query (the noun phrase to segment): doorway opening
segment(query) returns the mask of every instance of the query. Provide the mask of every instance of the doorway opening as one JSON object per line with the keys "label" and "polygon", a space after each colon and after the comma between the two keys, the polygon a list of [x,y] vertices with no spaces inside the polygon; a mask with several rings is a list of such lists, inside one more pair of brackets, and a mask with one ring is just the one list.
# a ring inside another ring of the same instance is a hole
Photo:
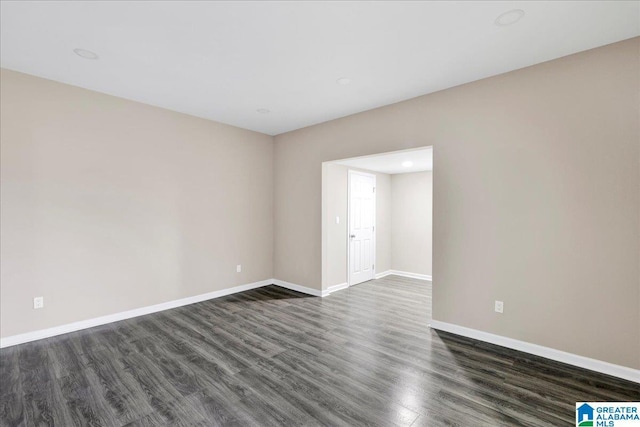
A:
{"label": "doorway opening", "polygon": [[322,163],[322,280],[323,292],[327,294],[389,275],[396,275],[430,281],[432,277],[432,203],[433,147],[420,148],[326,162]]}

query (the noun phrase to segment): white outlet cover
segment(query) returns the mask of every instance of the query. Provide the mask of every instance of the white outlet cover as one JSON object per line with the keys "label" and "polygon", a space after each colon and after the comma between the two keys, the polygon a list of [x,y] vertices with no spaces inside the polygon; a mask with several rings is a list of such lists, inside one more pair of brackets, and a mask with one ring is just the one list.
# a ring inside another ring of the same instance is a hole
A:
{"label": "white outlet cover", "polygon": [[336,216],[336,224],[339,224],[340,222],[340,217],[338,216]]}
{"label": "white outlet cover", "polygon": [[501,301],[495,301],[495,312],[502,313],[503,313],[504,305],[505,304]]}
{"label": "white outlet cover", "polygon": [[238,273],[242,271],[242,267],[241,265],[237,265],[236,270]]}
{"label": "white outlet cover", "polygon": [[33,300],[33,305],[34,309],[38,309],[43,308],[44,304],[44,300],[43,297],[35,297]]}

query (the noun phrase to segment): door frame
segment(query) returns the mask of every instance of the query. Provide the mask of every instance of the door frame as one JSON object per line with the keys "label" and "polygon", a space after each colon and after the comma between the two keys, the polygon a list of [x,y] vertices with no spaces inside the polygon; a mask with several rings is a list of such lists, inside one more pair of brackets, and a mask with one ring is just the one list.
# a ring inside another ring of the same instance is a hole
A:
{"label": "door frame", "polygon": [[347,191],[347,196],[348,200],[347,207],[347,228],[346,233],[347,245],[347,279],[348,287],[352,287],[351,260],[351,240],[350,236],[351,216],[352,212],[351,205],[351,193],[352,175],[358,175],[370,177],[373,177],[374,184],[373,209],[373,231],[372,244],[373,248],[372,252],[373,266],[373,275],[372,279],[375,279],[376,273],[376,249],[377,245],[376,238],[377,233],[376,224],[377,202],[377,178],[375,174],[350,169],[348,170]]}

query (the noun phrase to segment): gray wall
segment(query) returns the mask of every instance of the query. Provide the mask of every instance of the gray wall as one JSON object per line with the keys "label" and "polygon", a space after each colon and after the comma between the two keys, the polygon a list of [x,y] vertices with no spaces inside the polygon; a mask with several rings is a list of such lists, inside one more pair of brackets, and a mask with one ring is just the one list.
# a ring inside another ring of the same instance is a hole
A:
{"label": "gray wall", "polygon": [[[1,242],[0,333],[4,337],[178,299],[273,277],[273,137],[6,70],[1,70]],[[45,308],[33,310],[32,297],[44,296]],[[236,273],[236,264],[243,264],[243,273]]]}
{"label": "gray wall", "polygon": [[[275,146],[275,275],[279,279],[321,289],[321,162],[424,146],[434,146],[433,207],[433,311],[435,319],[634,368],[640,368],[640,149],[639,115],[640,39],[636,38],[421,97],[277,136]],[[493,312],[493,301],[499,299],[505,302],[504,315]]]}
{"label": "gray wall", "polygon": [[391,175],[391,269],[399,271],[432,276],[432,171],[421,172]]}

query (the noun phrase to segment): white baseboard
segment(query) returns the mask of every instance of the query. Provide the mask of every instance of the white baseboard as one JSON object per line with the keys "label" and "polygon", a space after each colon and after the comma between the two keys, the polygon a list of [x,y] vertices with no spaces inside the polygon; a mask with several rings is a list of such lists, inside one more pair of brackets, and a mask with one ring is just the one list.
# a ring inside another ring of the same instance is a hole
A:
{"label": "white baseboard", "polygon": [[8,347],[24,343],[72,332],[153,313],[221,297],[273,284],[281,287],[316,296],[328,296],[330,292],[318,290],[276,279],[269,279],[261,281],[207,293],[131,310],[90,319],[80,321],[58,326],[3,338],[0,338],[0,348]]}
{"label": "white baseboard", "polygon": [[635,382],[640,384],[640,370],[614,364],[538,345],[465,327],[435,320],[431,320],[431,328],[482,341],[520,351],[564,363],[586,369],[620,378]]}
{"label": "white baseboard", "polygon": [[393,273],[390,272],[393,270],[387,270],[385,271],[380,273],[376,273],[375,278],[376,279],[380,279],[385,277]]}
{"label": "white baseboard", "polygon": [[67,324],[45,329],[11,336],[0,339],[0,348],[3,348],[37,340],[51,337],[84,329],[132,318],[208,300],[273,284],[274,280],[270,279],[203,294],[171,301],[108,315]]}
{"label": "white baseboard", "polygon": [[299,292],[311,295],[320,297],[324,297],[329,295],[329,291],[327,290],[324,291],[292,283],[277,279],[273,279],[272,283],[278,286]]}
{"label": "white baseboard", "polygon": [[344,283],[335,285],[328,287],[326,291],[330,294],[337,291],[348,288],[349,286],[347,282]]}
{"label": "white baseboard", "polygon": [[432,276],[423,274],[407,272],[403,271],[395,270],[389,270],[376,274],[375,278],[378,279],[383,278],[390,275],[396,275],[409,278],[413,278],[423,280],[432,281]]}

